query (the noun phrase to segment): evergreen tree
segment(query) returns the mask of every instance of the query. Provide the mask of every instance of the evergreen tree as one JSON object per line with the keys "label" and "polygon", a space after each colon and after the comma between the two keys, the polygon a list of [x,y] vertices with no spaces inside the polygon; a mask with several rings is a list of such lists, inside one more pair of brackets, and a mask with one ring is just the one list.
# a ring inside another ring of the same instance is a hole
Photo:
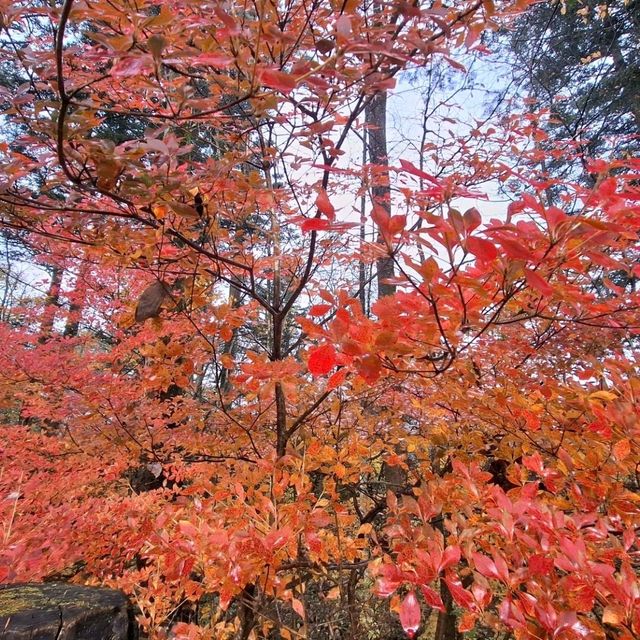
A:
{"label": "evergreen tree", "polygon": [[528,94],[537,100],[534,108],[548,109],[550,114],[546,131],[554,141],[564,140],[575,147],[576,153],[570,162],[566,157],[547,160],[547,168],[551,175],[558,177],[579,173],[588,181],[595,181],[586,165],[587,158],[608,156],[619,157],[635,153],[640,147],[640,2],[636,0],[567,0],[563,2],[541,3],[520,17],[513,31],[506,33],[506,41],[513,59],[515,77]]}

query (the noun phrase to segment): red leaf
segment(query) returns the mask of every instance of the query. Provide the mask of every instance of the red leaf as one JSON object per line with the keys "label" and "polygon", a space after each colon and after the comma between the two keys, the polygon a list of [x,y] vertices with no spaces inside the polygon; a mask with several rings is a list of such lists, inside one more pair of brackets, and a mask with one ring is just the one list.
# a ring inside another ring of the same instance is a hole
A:
{"label": "red leaf", "polygon": [[505,560],[502,555],[498,552],[494,552],[493,555],[494,564],[495,564],[498,576],[499,579],[506,583],[509,581],[509,572],[507,564]]}
{"label": "red leaf", "polygon": [[308,370],[314,375],[319,376],[328,374],[334,367],[337,361],[335,348],[331,345],[323,345],[316,348],[312,351],[308,361]]}
{"label": "red leaf", "polygon": [[405,597],[400,606],[400,621],[404,631],[410,638],[414,637],[420,625],[421,614],[419,604],[414,591],[410,591]]}
{"label": "red leaf", "polygon": [[512,259],[533,260],[533,257],[529,250],[523,245],[517,241],[509,238],[500,238],[499,241],[507,255]]}
{"label": "red leaf", "polygon": [[178,528],[181,533],[186,536],[192,538],[197,535],[197,530],[195,526],[190,522],[186,520],[181,520],[178,524]]}
{"label": "red leaf", "polygon": [[526,193],[522,193],[521,200],[524,205],[540,214],[544,214],[544,208],[540,201],[535,198],[532,194]]}
{"label": "red leaf", "polygon": [[335,304],[335,299],[334,297],[328,290],[324,289],[320,289],[318,292],[319,297],[329,303],[333,305]]}
{"label": "red leaf", "polygon": [[501,621],[510,627],[516,628],[524,626],[525,620],[522,610],[521,604],[516,600],[512,600],[509,596],[503,600],[499,606],[499,616]]}
{"label": "red leaf", "polygon": [[421,586],[421,590],[426,603],[431,607],[441,611],[445,610],[444,604],[440,595],[434,590],[427,586]]}
{"label": "red leaf", "polygon": [[316,509],[308,516],[307,523],[314,527],[318,528],[322,528],[327,526],[333,522],[333,518],[323,509]]}
{"label": "red leaf", "polygon": [[153,67],[153,60],[151,56],[145,55],[141,56],[127,56],[120,59],[112,68],[110,74],[115,77],[122,77],[143,76],[148,74]]}
{"label": "red leaf", "polygon": [[495,563],[491,559],[486,556],[476,552],[473,552],[472,557],[477,571],[486,577],[493,578],[498,578],[498,572]]}
{"label": "red leaf", "polygon": [[476,237],[469,237],[466,241],[466,249],[469,251],[479,259],[485,261],[491,261],[498,257],[498,251],[494,244],[488,240]]}
{"label": "red leaf", "polygon": [[333,306],[329,304],[317,304],[310,307],[309,315],[316,317],[325,315]]}
{"label": "red leaf", "polygon": [[404,215],[390,216],[390,215],[385,208],[379,205],[374,205],[371,215],[372,219],[378,226],[382,235],[387,242],[389,242],[393,236],[403,231],[406,225],[406,216]]}
{"label": "red leaf", "polygon": [[465,230],[469,233],[479,227],[482,221],[481,215],[476,208],[470,208],[463,214],[463,219]]}
{"label": "red leaf", "polygon": [[534,288],[544,296],[549,298],[553,293],[553,289],[549,283],[540,276],[537,272],[530,270],[525,270],[525,278],[530,287]]}
{"label": "red leaf", "polygon": [[594,587],[585,578],[574,575],[568,575],[562,582],[562,586],[568,602],[571,607],[577,611],[583,613],[591,612],[593,607],[596,593]]}
{"label": "red leaf", "polygon": [[400,164],[403,170],[418,177],[425,179],[435,184],[439,184],[438,180],[433,176],[416,167],[410,162],[404,159],[400,159]]}
{"label": "red leaf", "polygon": [[330,228],[330,221],[324,219],[316,218],[309,218],[311,219],[306,219],[301,223],[300,227],[302,231],[319,231],[326,230]]}
{"label": "red leaf", "polygon": [[326,191],[322,188],[321,188],[316,199],[315,203],[321,213],[325,215],[329,220],[333,221],[335,218],[335,209],[329,200]]}
{"label": "red leaf", "polygon": [[297,614],[304,620],[305,618],[305,612],[303,603],[298,599],[294,598],[292,600],[292,607]]}
{"label": "red leaf", "polygon": [[[570,219],[565,212],[558,208],[552,205],[546,212],[546,218],[548,223],[551,230],[555,229],[558,225]],[[582,221],[586,220],[583,217]]]}
{"label": "red leaf", "polygon": [[352,34],[352,27],[351,18],[346,15],[341,15],[336,21],[335,27],[336,33],[344,39],[350,38]]}
{"label": "red leaf", "polygon": [[544,468],[544,464],[542,458],[538,452],[534,452],[531,456],[523,456],[522,461],[523,465],[529,470],[539,475],[542,475]]}
{"label": "red leaf", "polygon": [[379,205],[374,205],[371,215],[372,220],[378,225],[383,233],[388,232],[390,220],[390,216],[386,209]]}
{"label": "red leaf", "polygon": [[229,35],[236,35],[240,33],[240,28],[234,17],[224,11],[221,6],[217,6],[214,10],[215,15],[219,18],[226,28],[225,32]]}
{"label": "red leaf", "polygon": [[389,223],[389,230],[390,234],[394,235],[399,233],[405,229],[406,223],[406,215],[397,215],[391,217]]}
{"label": "red leaf", "polygon": [[327,390],[331,390],[337,388],[345,380],[347,373],[347,368],[341,368],[341,369],[332,374],[329,379],[327,383]]}
{"label": "red leaf", "polygon": [[292,535],[291,527],[286,526],[282,528],[273,530],[265,537],[264,544],[267,550],[272,551],[276,550],[287,544]]}
{"label": "red leaf", "polygon": [[461,552],[460,547],[456,546],[448,546],[444,551],[441,562],[440,561],[439,571],[442,571],[448,567],[455,564],[459,562],[461,556]]}
{"label": "red leaf", "polygon": [[358,364],[358,372],[367,383],[375,383],[379,377],[382,367],[380,360],[377,356],[371,354],[363,357]]}
{"label": "red leaf", "polygon": [[476,605],[472,594],[463,588],[459,579],[457,578],[445,578],[445,582],[455,602],[461,607],[468,610],[475,610]]}
{"label": "red leaf", "polygon": [[190,61],[198,65],[210,66],[217,68],[227,68],[232,64],[234,60],[232,57],[220,54],[212,53],[201,53]]}
{"label": "red leaf", "polygon": [[[378,571],[380,575],[376,582],[375,593],[381,597],[387,597],[392,594],[403,582],[403,574],[395,565],[383,564]],[[391,494],[393,497],[395,500],[395,495]]]}
{"label": "red leaf", "polygon": [[297,87],[297,79],[293,76],[287,73],[273,69],[262,69],[259,73],[259,79],[262,85],[281,91],[281,92],[287,94]]}

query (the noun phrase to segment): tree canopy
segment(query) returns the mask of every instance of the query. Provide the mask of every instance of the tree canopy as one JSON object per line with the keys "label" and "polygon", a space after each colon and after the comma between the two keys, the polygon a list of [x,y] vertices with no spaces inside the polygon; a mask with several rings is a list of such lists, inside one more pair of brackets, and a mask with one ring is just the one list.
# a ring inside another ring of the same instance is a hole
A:
{"label": "tree canopy", "polygon": [[583,179],[594,180],[588,171],[588,158],[632,155],[637,153],[640,128],[640,10],[637,0],[602,2],[542,3],[519,17],[513,29],[506,33],[509,51],[513,57],[514,75],[528,90],[538,109],[544,108],[549,114],[546,128],[555,141],[573,145],[577,152],[573,157],[547,158],[547,168],[561,176],[582,174]]}
{"label": "tree canopy", "polygon": [[[118,586],[133,599],[143,631],[153,638],[294,638],[493,637],[632,640],[640,634],[638,558],[640,436],[637,337],[640,326],[637,255],[640,224],[639,159],[580,148],[544,129],[548,112],[524,103],[505,117],[449,124],[447,140],[431,138],[428,117],[414,155],[395,158],[385,139],[385,101],[408,71],[415,75],[435,61],[461,73],[465,52],[486,53],[485,34],[509,25],[527,9],[527,0],[458,0],[426,3],[307,0],[260,2],[64,0],[60,3],[0,1],[4,139],[0,143],[0,228],[51,275],[21,296],[7,295],[0,328],[1,516],[0,581],[61,579]],[[549,173],[547,163],[580,161],[591,178]],[[496,191],[511,196],[508,206],[496,199]]]}

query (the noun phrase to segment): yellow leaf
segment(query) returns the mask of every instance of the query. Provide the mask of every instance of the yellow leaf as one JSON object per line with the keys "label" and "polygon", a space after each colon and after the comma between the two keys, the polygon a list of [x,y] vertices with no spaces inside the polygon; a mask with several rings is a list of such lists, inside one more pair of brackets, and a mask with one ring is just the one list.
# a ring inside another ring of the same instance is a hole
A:
{"label": "yellow leaf", "polygon": [[589,398],[594,399],[607,401],[611,401],[617,399],[617,395],[614,393],[606,390],[602,390],[590,394]]}

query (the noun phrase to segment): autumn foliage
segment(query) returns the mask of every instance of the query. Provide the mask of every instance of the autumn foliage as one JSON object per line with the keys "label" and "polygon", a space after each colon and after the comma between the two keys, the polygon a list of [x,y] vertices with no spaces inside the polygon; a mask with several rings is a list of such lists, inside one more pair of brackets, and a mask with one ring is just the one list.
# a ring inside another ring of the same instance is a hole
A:
{"label": "autumn foliage", "polygon": [[[638,378],[640,163],[636,158],[582,158],[590,180],[549,178],[544,154],[577,154],[575,146],[550,147],[538,122],[549,115],[526,109],[451,138],[385,164],[354,161],[369,102],[392,89],[403,72],[438,62],[458,71],[460,54],[484,48],[480,37],[526,9],[526,1],[462,0],[422,3],[307,0],[260,2],[65,0],[63,4],[1,0],[3,65],[18,67],[23,81],[1,98],[13,138],[1,142],[0,227],[60,282],[40,282],[41,296],[17,301],[0,329],[0,454],[1,582],[56,579],[116,586],[132,596],[142,628],[154,638],[390,638],[395,619],[410,638],[438,627],[439,640],[459,632],[511,634],[518,639],[633,638],[640,636],[640,484],[640,383]],[[393,259],[392,293],[362,306],[359,265],[372,266]],[[361,240],[355,202],[367,197],[366,217],[376,234]],[[498,185],[512,199],[507,209],[500,207],[488,185]],[[391,186],[389,200],[370,200],[372,188]]]}

